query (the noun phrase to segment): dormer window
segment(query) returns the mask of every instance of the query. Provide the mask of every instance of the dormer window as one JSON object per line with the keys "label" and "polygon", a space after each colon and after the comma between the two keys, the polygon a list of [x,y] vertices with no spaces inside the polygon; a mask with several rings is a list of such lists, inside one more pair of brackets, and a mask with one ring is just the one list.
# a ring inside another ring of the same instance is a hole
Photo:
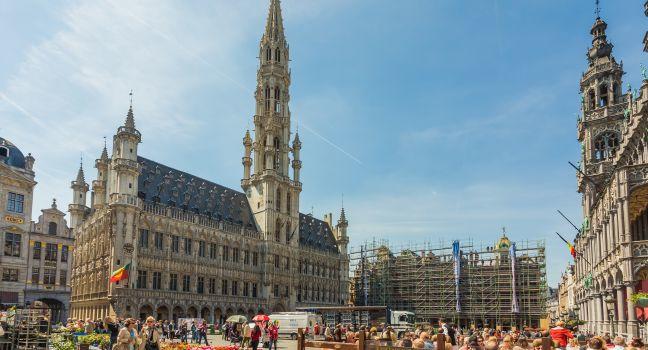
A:
{"label": "dormer window", "polygon": [[9,157],[9,149],[7,147],[1,146],[0,147],[0,157]]}

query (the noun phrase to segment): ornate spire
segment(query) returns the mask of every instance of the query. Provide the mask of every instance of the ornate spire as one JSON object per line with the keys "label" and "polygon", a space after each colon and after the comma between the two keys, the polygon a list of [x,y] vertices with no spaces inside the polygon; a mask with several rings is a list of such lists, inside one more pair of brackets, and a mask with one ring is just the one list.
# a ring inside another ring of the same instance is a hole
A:
{"label": "ornate spire", "polygon": [[302,144],[300,141],[298,132],[296,132],[295,135],[293,142],[293,148],[300,149]]}
{"label": "ornate spire", "polygon": [[79,184],[84,184],[85,182],[83,166],[83,161],[81,157],[81,159],[80,166],[77,174],[76,181]]}
{"label": "ornate spire", "polygon": [[264,39],[272,41],[278,41],[284,39],[284,32],[283,23],[280,4],[280,0],[271,0],[267,20],[266,27],[264,35]]}
{"label": "ornate spire", "polygon": [[135,125],[133,112],[133,108],[132,101],[133,91],[131,90],[129,94],[130,98],[130,104],[125,123],[125,127],[133,129],[135,129]]}
{"label": "ornate spire", "polygon": [[100,159],[103,161],[107,161],[108,159],[108,155],[106,142],[106,138],[104,136],[104,147],[102,151]]}

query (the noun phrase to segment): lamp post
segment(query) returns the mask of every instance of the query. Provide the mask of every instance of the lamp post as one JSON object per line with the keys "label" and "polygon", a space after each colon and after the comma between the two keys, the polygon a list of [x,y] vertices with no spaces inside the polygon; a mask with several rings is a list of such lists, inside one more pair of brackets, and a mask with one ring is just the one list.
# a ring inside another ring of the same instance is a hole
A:
{"label": "lamp post", "polygon": [[615,336],[614,316],[615,306],[615,301],[616,303],[614,296],[611,294],[607,294],[604,300],[604,301],[606,305],[610,322],[611,330],[611,337],[614,338]]}

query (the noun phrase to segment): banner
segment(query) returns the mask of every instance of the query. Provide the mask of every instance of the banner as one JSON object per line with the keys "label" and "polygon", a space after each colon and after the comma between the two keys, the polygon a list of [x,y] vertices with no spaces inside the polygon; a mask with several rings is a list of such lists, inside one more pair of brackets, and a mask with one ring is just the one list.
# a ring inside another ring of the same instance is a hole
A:
{"label": "banner", "polygon": [[460,266],[461,260],[459,242],[458,240],[455,240],[452,245],[453,252],[454,268],[455,286],[456,308],[456,312],[461,312],[460,295],[459,291],[460,277]]}
{"label": "banner", "polygon": [[516,248],[515,243],[512,243],[509,251],[509,255],[511,262],[512,285],[512,306],[511,313],[519,313],[519,308],[517,300],[516,285]]}

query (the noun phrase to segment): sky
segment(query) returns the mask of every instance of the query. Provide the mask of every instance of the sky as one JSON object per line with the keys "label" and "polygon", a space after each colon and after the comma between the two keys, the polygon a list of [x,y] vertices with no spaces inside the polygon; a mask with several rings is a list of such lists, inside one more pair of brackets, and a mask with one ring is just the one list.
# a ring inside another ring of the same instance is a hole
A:
{"label": "sky", "polygon": [[[579,78],[587,66],[585,54],[591,40],[589,30],[594,21],[594,1],[529,0],[525,1],[377,0],[283,0],[282,5],[285,30],[290,47],[292,78],[290,105],[294,131],[298,120],[302,149],[302,178],[301,211],[320,217],[331,211],[337,220],[343,197],[352,247],[374,238],[387,239],[392,245],[427,242],[439,244],[457,239],[492,245],[501,235],[503,226],[513,241],[543,240],[546,245],[548,282],[554,287],[572,257],[554,232],[573,238],[576,231],[555,212],[558,208],[577,223],[582,220],[576,176],[567,161],[577,162],[581,152],[576,137],[576,122],[579,111]],[[258,51],[269,0],[175,1],[0,1],[0,135],[36,158],[35,214],[57,197],[59,208],[66,208],[71,198],[70,181],[74,179],[82,156],[87,181],[95,178],[94,161],[126,116],[131,88],[137,128],[142,132],[140,155],[232,188],[240,188],[243,132],[252,124]],[[615,59],[624,62],[624,84],[640,85],[640,63],[647,63],[641,46],[646,24],[642,0],[600,1]]]}

